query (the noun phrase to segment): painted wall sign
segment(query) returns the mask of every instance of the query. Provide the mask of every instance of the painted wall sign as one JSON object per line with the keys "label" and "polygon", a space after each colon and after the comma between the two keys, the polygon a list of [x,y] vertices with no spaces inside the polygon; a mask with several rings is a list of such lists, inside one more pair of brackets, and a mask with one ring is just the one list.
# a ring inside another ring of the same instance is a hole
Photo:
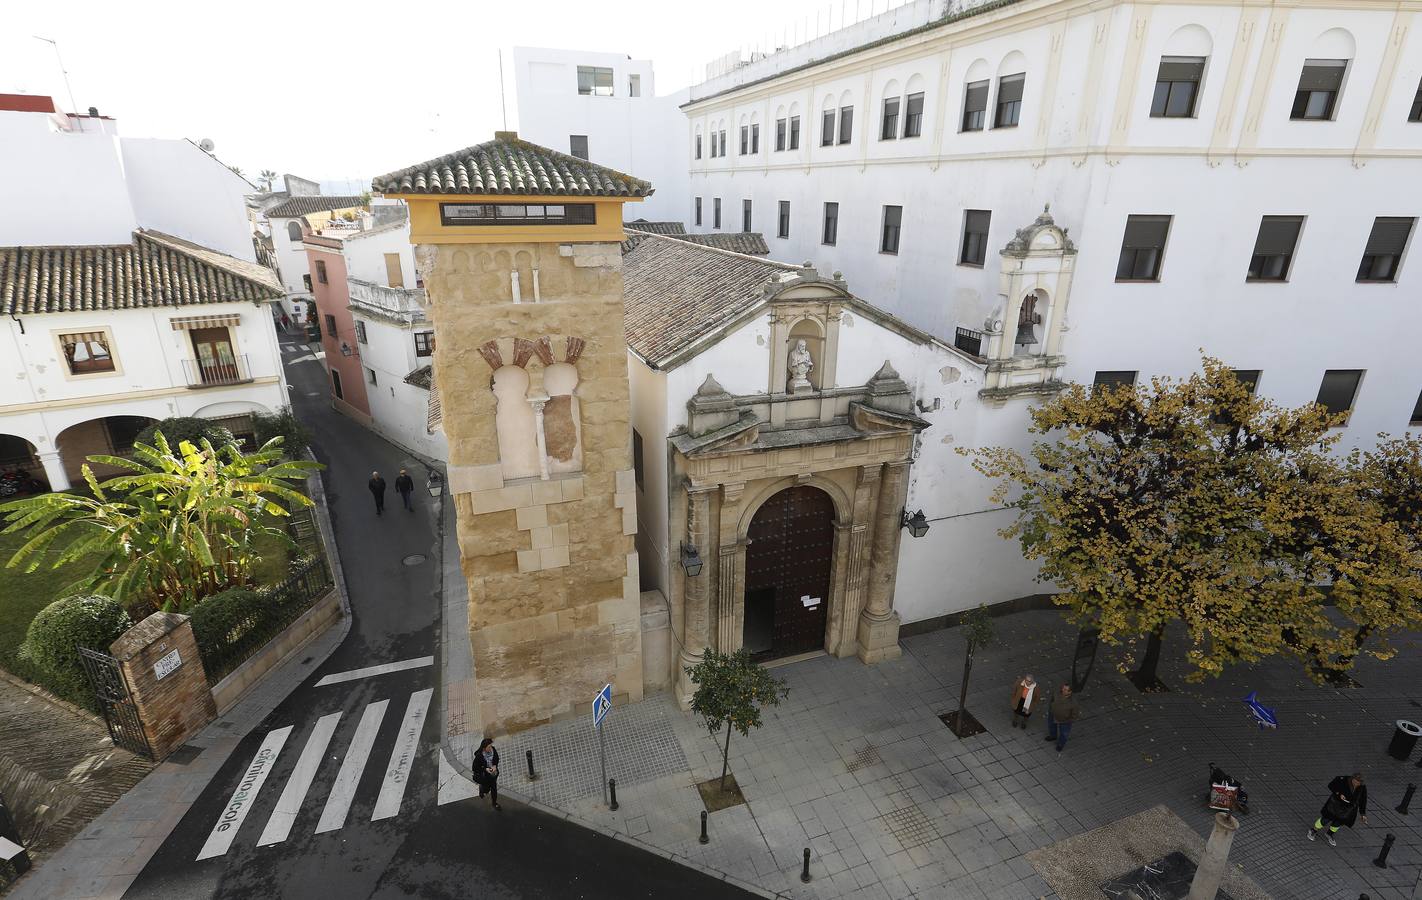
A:
{"label": "painted wall sign", "polygon": [[154,667],[155,676],[157,680],[161,680],[174,671],[179,668],[182,662],[178,649],[175,648],[158,660]]}

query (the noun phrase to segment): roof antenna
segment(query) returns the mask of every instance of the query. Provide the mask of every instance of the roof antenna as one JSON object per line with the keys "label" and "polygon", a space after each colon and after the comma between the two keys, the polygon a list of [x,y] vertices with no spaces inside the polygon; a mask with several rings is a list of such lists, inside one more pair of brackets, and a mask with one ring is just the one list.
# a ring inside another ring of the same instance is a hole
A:
{"label": "roof antenna", "polygon": [[65,69],[57,42],[55,40],[35,35],[34,38],[49,43],[53,46],[61,71],[64,80],[71,104],[71,112],[77,112],[78,108],[72,93],[72,87],[69,82],[67,70]]}
{"label": "roof antenna", "polygon": [[504,79],[502,63],[502,50],[500,47],[499,52],[499,71],[501,94],[501,106],[503,126],[503,131],[508,132],[506,102],[506,91],[504,85]]}

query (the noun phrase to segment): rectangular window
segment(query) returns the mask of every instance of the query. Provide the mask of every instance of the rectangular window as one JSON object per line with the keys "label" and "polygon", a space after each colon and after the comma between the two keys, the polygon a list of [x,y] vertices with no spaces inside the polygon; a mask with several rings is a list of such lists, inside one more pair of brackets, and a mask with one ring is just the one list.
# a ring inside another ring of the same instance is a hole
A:
{"label": "rectangular window", "polygon": [[613,69],[605,67],[577,66],[578,90],[579,95],[602,96],[613,96]]}
{"label": "rectangular window", "polygon": [[1422,122],[1422,80],[1419,80],[1419,84],[1411,106],[1408,118],[1409,122],[1417,123]]}
{"label": "rectangular window", "polygon": [[1419,393],[1418,399],[1411,416],[1409,424],[1412,426],[1417,426],[1422,425],[1422,393]]}
{"label": "rectangular window", "polygon": [[903,136],[906,138],[917,137],[921,135],[922,127],[924,100],[924,95],[922,91],[906,96],[904,127]]}
{"label": "rectangular window", "polygon": [[775,151],[783,151],[786,149],[787,124],[787,119],[777,119],[776,124]]}
{"label": "rectangular window", "polygon": [[641,89],[640,74],[629,74],[629,97],[641,97]]}
{"label": "rectangular window", "polygon": [[852,135],[853,109],[852,105],[840,108],[838,135],[838,144],[846,144],[850,143]]}
{"label": "rectangular window", "polygon": [[590,203],[544,204],[490,204],[442,203],[440,207],[442,224],[451,226],[546,225],[587,225],[595,223],[595,205]]}
{"label": "rectangular window", "polygon": [[961,131],[966,132],[983,130],[985,123],[985,115],[987,107],[990,82],[985,79],[967,84],[965,92],[964,108],[961,125]]}
{"label": "rectangular window", "polygon": [[1248,280],[1261,281],[1287,281],[1292,257],[1294,253],[1303,221],[1303,217],[1273,216],[1263,216],[1247,275]]}
{"label": "rectangular window", "polygon": [[321,260],[316,260],[316,270],[318,283],[329,284],[328,280],[326,263]]}
{"label": "rectangular window", "polygon": [[822,244],[834,246],[837,242],[838,202],[825,202],[824,207],[824,214]]}
{"label": "rectangular window", "polygon": [[589,160],[588,137],[585,135],[570,135],[570,155],[580,159]]}
{"label": "rectangular window", "polygon": [[702,225],[702,198],[697,196],[694,200],[694,224],[698,226]]}
{"label": "rectangular window", "polygon": [[362,320],[355,320],[354,324],[358,343],[364,344],[368,343],[366,327],[366,323]]}
{"label": "rectangular window", "polygon": [[965,210],[962,241],[959,260],[960,265],[983,266],[985,262],[987,241],[991,212],[986,210]]}
{"label": "rectangular window", "polygon": [[308,293],[312,291],[312,282],[310,273],[302,274],[303,284],[305,289]]}
{"label": "rectangular window", "polygon": [[898,254],[901,230],[902,207],[895,205],[886,205],[883,209],[883,220],[880,253]]}
{"label": "rectangular window", "polygon": [[822,124],[821,147],[835,145],[836,139],[836,110],[832,108],[825,111],[822,116]]}
{"label": "rectangular window", "polygon": [[1350,414],[1364,370],[1326,370],[1317,397],[1316,402],[1324,407],[1332,415],[1344,415],[1344,419],[1337,427],[1346,426],[1346,417]]}
{"label": "rectangular window", "polygon": [[881,140],[888,140],[895,139],[898,135],[898,123],[900,100],[896,97],[884,99],[881,118]]}
{"label": "rectangular window", "polygon": [[1261,370],[1240,370],[1236,369],[1231,371],[1234,376],[1248,391],[1252,395],[1256,393],[1259,379],[1261,375]]}
{"label": "rectangular window", "polygon": [[1110,390],[1126,386],[1134,386],[1137,376],[1137,371],[1115,370],[1117,371],[1096,371],[1093,381],[1093,393],[1104,389]]}
{"label": "rectangular window", "polygon": [[790,227],[790,202],[781,200],[778,204],[778,226],[777,237],[788,240]]}
{"label": "rectangular window", "polygon": [[1356,278],[1360,282],[1395,282],[1401,257],[1406,247],[1415,219],[1408,217],[1377,217],[1374,222]]}
{"label": "rectangular window", "polygon": [[1159,281],[1164,248],[1171,220],[1171,216],[1147,215],[1130,215],[1126,224],[1116,277],[1116,281]]}
{"label": "rectangular window", "polygon": [[742,232],[750,232],[753,230],[752,223],[752,201],[749,199],[743,199],[743,213]]}
{"label": "rectangular window", "polygon": [[753,154],[759,154],[759,123],[753,123],[750,125],[751,135],[751,147],[750,152]]}
{"label": "rectangular window", "polygon": [[1291,112],[1291,120],[1332,120],[1338,95],[1347,68],[1348,60],[1305,59]]}
{"label": "rectangular window", "polygon": [[1019,123],[1021,104],[1025,81],[1025,72],[1001,77],[998,82],[997,101],[993,128],[1016,127]]}
{"label": "rectangular window", "polygon": [[1193,118],[1195,114],[1196,101],[1205,63],[1204,57],[1163,56],[1160,61],[1150,117]]}
{"label": "rectangular window", "polygon": [[343,399],[343,393],[342,384],[339,371],[334,368],[330,370],[334,395],[338,399]]}
{"label": "rectangular window", "polygon": [[337,329],[335,317],[331,314],[325,314],[324,318],[326,326],[327,335],[333,338],[337,336]]}
{"label": "rectangular window", "polygon": [[749,150],[749,125],[741,125],[739,135],[739,153],[743,156],[747,154]]}
{"label": "rectangular window", "polygon": [[634,428],[632,432],[632,445],[635,482],[639,490],[644,488],[644,457],[643,440],[639,432]]}
{"label": "rectangular window", "polygon": [[789,129],[788,150],[798,150],[800,144],[800,119],[797,115],[789,118]]}
{"label": "rectangular window", "polygon": [[105,331],[59,334],[59,340],[71,375],[82,375],[117,371],[110,349],[109,336]]}
{"label": "rectangular window", "polygon": [[435,339],[434,332],[430,331],[423,332],[415,332],[413,336],[414,340],[416,357],[428,357],[433,354],[435,345]]}
{"label": "rectangular window", "polygon": [[702,135],[698,133],[695,137],[694,158],[697,159],[702,159]]}
{"label": "rectangular window", "polygon": [[723,157],[727,154],[727,133],[724,129],[719,132],[719,155]]}
{"label": "rectangular window", "polygon": [[713,198],[713,222],[712,227],[715,229],[721,229],[721,198]]}
{"label": "rectangular window", "polygon": [[369,384],[373,386],[377,384],[377,376],[375,370],[369,367],[365,367],[366,377]]}
{"label": "rectangular window", "polygon": [[404,288],[400,253],[383,253],[388,286],[394,288]]}

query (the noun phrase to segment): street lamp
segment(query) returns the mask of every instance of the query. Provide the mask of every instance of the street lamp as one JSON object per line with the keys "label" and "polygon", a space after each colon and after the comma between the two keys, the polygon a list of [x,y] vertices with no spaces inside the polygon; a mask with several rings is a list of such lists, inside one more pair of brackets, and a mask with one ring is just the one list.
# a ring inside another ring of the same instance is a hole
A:
{"label": "street lamp", "polygon": [[905,509],[902,515],[902,527],[908,528],[911,534],[915,538],[919,538],[926,534],[930,526],[922,510],[917,511],[911,517]]}
{"label": "street lamp", "polygon": [[351,357],[353,350],[347,342],[343,341],[340,348],[342,355],[346,357]]}
{"label": "street lamp", "polygon": [[680,564],[688,577],[695,577],[700,574],[703,564],[697,548],[693,545],[682,543]]}
{"label": "street lamp", "polygon": [[441,495],[443,487],[443,480],[438,471],[431,470],[428,477],[426,486],[431,498],[438,499]]}

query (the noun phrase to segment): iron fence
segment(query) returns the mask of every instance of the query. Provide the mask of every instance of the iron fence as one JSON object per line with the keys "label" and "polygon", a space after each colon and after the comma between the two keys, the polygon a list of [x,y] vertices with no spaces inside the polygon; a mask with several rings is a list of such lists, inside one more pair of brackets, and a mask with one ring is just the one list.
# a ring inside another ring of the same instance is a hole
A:
{"label": "iron fence", "polygon": [[260,601],[235,616],[223,634],[199,646],[209,683],[215,683],[239,666],[308,610],[333,584],[325,556],[318,551],[294,563],[288,577],[279,583],[254,592]]}
{"label": "iron fence", "polygon": [[976,331],[957,326],[954,344],[956,348],[975,356],[982,356],[982,350],[983,332]]}
{"label": "iron fence", "polygon": [[237,384],[252,381],[247,354],[238,354],[222,359],[183,359],[183,364],[187,385],[191,388]]}
{"label": "iron fence", "polygon": [[93,689],[97,704],[104,717],[113,744],[152,760],[153,756],[126,678],[118,661],[107,654],[80,646],[78,650],[81,663]]}

